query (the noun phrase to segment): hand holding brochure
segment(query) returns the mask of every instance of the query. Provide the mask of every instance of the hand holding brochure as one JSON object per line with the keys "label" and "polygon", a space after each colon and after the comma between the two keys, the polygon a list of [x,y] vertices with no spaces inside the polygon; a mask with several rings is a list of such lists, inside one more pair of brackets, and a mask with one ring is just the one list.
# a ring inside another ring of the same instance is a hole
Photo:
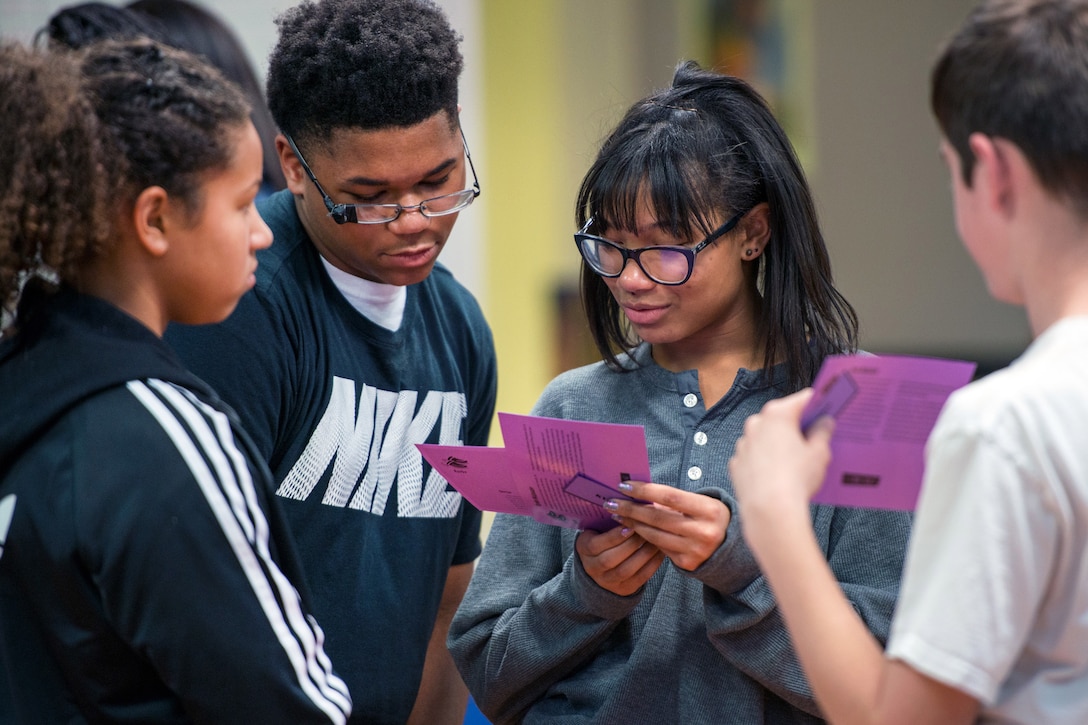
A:
{"label": "hand holding brochure", "polygon": [[498,417],[506,448],[416,444],[424,458],[473,505],[481,510],[530,516],[543,523],[570,528],[604,531],[617,525],[601,505],[610,498],[630,498],[615,487],[623,480],[650,481],[650,473],[643,426],[597,423],[500,413]]}
{"label": "hand holding brochure", "polygon": [[977,365],[965,361],[907,356],[839,355],[826,358],[813,384],[815,393],[802,415],[801,424],[804,431],[821,416],[829,415],[837,422],[831,442],[832,460],[822,487],[812,499],[816,503],[897,510],[914,510],[923,477],[925,443],[949,394],[970,381]]}

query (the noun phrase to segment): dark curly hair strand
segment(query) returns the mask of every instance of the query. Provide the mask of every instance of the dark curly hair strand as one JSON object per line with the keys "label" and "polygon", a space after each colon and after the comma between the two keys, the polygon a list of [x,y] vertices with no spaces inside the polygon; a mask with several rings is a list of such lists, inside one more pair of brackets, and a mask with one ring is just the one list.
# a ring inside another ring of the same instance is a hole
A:
{"label": "dark curly hair strand", "polygon": [[6,323],[12,320],[22,287],[30,277],[39,276],[51,282],[74,274],[83,260],[103,249],[109,236],[108,216],[105,211],[109,188],[101,162],[103,155],[98,122],[88,98],[80,92],[79,70],[72,57],[34,51],[17,44],[0,45],[0,126],[5,130],[0,136],[0,298]]}

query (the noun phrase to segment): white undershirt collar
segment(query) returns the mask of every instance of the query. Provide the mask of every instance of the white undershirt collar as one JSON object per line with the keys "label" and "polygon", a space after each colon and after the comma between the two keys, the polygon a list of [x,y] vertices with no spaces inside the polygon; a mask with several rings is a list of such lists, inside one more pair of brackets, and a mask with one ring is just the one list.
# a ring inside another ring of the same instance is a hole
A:
{"label": "white undershirt collar", "polygon": [[353,275],[334,266],[321,255],[321,261],[333,283],[353,308],[378,325],[391,331],[395,331],[400,327],[403,317],[407,293],[406,287],[375,282]]}

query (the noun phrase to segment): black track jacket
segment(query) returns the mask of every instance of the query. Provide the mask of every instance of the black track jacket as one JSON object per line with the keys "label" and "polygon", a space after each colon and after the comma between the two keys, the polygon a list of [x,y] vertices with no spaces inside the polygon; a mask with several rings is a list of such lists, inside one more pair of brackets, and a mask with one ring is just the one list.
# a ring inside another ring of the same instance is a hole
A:
{"label": "black track jacket", "polygon": [[19,333],[0,346],[0,721],[35,723],[88,722],[167,722],[282,723],[343,722],[351,707],[347,690],[325,656],[320,628],[310,615],[299,566],[264,465],[252,456],[251,444],[207,386],[183,369],[168,346],[143,325],[105,302],[66,290],[44,300],[28,289]]}

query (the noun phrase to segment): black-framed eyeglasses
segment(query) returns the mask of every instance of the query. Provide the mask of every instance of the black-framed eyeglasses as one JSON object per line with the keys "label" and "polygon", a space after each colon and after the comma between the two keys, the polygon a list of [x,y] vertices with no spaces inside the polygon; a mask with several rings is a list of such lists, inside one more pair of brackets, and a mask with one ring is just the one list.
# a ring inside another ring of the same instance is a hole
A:
{"label": "black-framed eyeglasses", "polygon": [[417,211],[425,217],[436,217],[455,213],[469,206],[482,192],[471,158],[463,130],[459,126],[465,155],[474,180],[471,188],[427,199],[415,205],[405,206],[396,203],[386,204],[361,203],[357,204],[336,204],[320,184],[290,135],[284,134],[292,150],[300,162],[303,168],[321,195],[329,215],[336,224],[382,224],[394,221],[405,211]]}
{"label": "black-framed eyeglasses", "polygon": [[574,235],[574,240],[584,261],[597,274],[606,278],[620,277],[629,259],[633,260],[647,277],[656,283],[664,285],[682,285],[690,278],[697,254],[735,227],[747,212],[742,210],[707,236],[703,241],[692,247],[667,245],[649,246],[637,249],[628,249],[597,235],[586,233],[595,220],[592,216],[579,232]]}

